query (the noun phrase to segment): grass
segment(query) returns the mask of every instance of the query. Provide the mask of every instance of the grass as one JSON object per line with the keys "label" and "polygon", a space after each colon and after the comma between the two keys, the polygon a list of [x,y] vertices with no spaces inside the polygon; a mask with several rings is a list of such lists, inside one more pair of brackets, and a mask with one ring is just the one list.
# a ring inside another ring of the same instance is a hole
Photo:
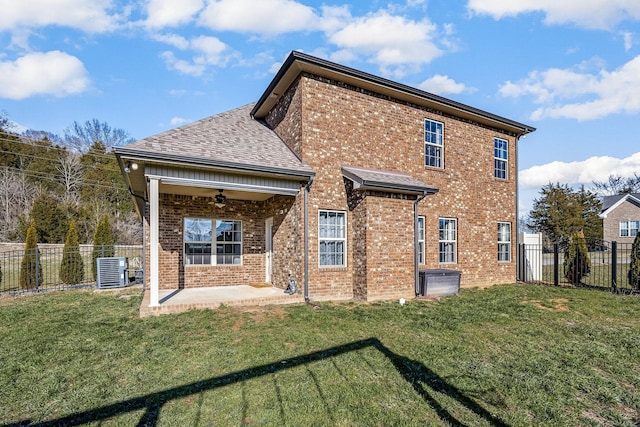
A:
{"label": "grass", "polygon": [[279,426],[348,425],[466,425],[553,426],[593,425],[632,426],[640,423],[640,300],[593,290],[516,285],[469,291],[435,302],[415,300],[401,306],[396,302],[368,304],[320,304],[318,310],[308,306],[279,306],[247,310],[228,308],[138,319],[139,295],[116,292],[69,291],[0,299],[0,424],[79,425],[159,425],[268,425]]}

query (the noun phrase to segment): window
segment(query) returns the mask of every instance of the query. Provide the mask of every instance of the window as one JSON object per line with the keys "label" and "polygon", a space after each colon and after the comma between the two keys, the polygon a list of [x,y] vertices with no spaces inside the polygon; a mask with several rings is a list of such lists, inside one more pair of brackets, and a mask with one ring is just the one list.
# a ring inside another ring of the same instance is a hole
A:
{"label": "window", "polygon": [[425,264],[425,217],[421,215],[418,219],[418,260],[419,264]]}
{"label": "window", "polygon": [[640,221],[621,221],[620,224],[620,237],[635,237],[638,233],[640,226]]}
{"label": "window", "polygon": [[[240,221],[221,220],[189,218],[184,218],[184,256],[186,265],[212,265],[241,264],[242,246],[242,226]],[[215,222],[215,258],[212,252],[214,243],[213,228]]]}
{"label": "window", "polygon": [[425,119],[425,130],[424,134],[425,144],[425,165],[430,167],[443,168],[443,123],[438,122]]}
{"label": "window", "polygon": [[457,220],[449,218],[439,218],[439,263],[456,263],[457,243]]}
{"label": "window", "polygon": [[319,266],[334,266],[341,267],[346,266],[346,213],[341,211],[327,211],[321,210],[319,213]]}
{"label": "window", "polygon": [[508,177],[507,171],[508,161],[508,141],[500,138],[494,138],[494,177],[502,179],[507,179]]}
{"label": "window", "polygon": [[498,222],[498,261],[511,261],[511,223],[503,222]]}

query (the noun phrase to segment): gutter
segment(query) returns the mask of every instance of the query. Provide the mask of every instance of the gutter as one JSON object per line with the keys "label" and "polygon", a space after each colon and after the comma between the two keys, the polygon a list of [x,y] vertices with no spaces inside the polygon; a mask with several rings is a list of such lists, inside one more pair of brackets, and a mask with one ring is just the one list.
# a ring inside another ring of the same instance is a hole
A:
{"label": "gutter", "polygon": [[[418,206],[419,202],[423,200],[427,195],[436,193],[430,193],[425,191],[414,201],[414,288],[416,295],[418,295],[419,281],[419,255],[418,250],[419,238],[418,233],[419,229],[418,224]],[[425,253],[426,251],[426,241],[425,243]],[[426,229],[426,223],[425,226]]]}

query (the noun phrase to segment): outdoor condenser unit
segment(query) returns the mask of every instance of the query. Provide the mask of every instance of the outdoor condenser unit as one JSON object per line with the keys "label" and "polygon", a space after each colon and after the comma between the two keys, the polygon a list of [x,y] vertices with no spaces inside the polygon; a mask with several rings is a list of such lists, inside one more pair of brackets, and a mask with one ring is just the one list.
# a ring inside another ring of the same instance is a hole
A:
{"label": "outdoor condenser unit", "polygon": [[118,287],[125,287],[128,283],[128,263],[126,257],[100,257],[96,259],[97,267],[97,274],[96,281],[98,289]]}

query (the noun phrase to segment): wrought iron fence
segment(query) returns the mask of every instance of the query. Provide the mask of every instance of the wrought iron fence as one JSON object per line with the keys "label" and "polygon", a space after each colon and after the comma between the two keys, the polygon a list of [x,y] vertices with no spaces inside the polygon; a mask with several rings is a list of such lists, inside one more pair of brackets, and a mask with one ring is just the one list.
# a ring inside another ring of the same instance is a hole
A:
{"label": "wrought iron fence", "polygon": [[[95,258],[106,256],[126,257],[128,261],[129,282],[136,280],[136,272],[143,268],[143,253],[142,246],[122,245],[104,245],[94,251],[93,245],[83,245],[66,249],[61,245],[48,245],[26,254],[24,250],[13,250],[0,252],[0,294],[7,293],[15,294],[82,287],[92,287],[96,285],[95,268],[91,267]],[[63,260],[65,251],[78,253],[80,256],[68,257]],[[68,270],[73,270],[75,274],[69,275]]]}
{"label": "wrought iron fence", "polygon": [[586,239],[587,254],[585,258],[579,257],[573,260],[565,260],[565,254],[569,252],[570,246],[580,244],[580,242],[564,243],[557,243],[549,246],[545,245],[518,244],[518,280],[522,282],[552,284],[556,285],[567,284],[578,286],[607,289],[617,293],[640,293],[640,289],[637,284],[630,283],[629,276],[631,257],[631,244],[591,239]]}

